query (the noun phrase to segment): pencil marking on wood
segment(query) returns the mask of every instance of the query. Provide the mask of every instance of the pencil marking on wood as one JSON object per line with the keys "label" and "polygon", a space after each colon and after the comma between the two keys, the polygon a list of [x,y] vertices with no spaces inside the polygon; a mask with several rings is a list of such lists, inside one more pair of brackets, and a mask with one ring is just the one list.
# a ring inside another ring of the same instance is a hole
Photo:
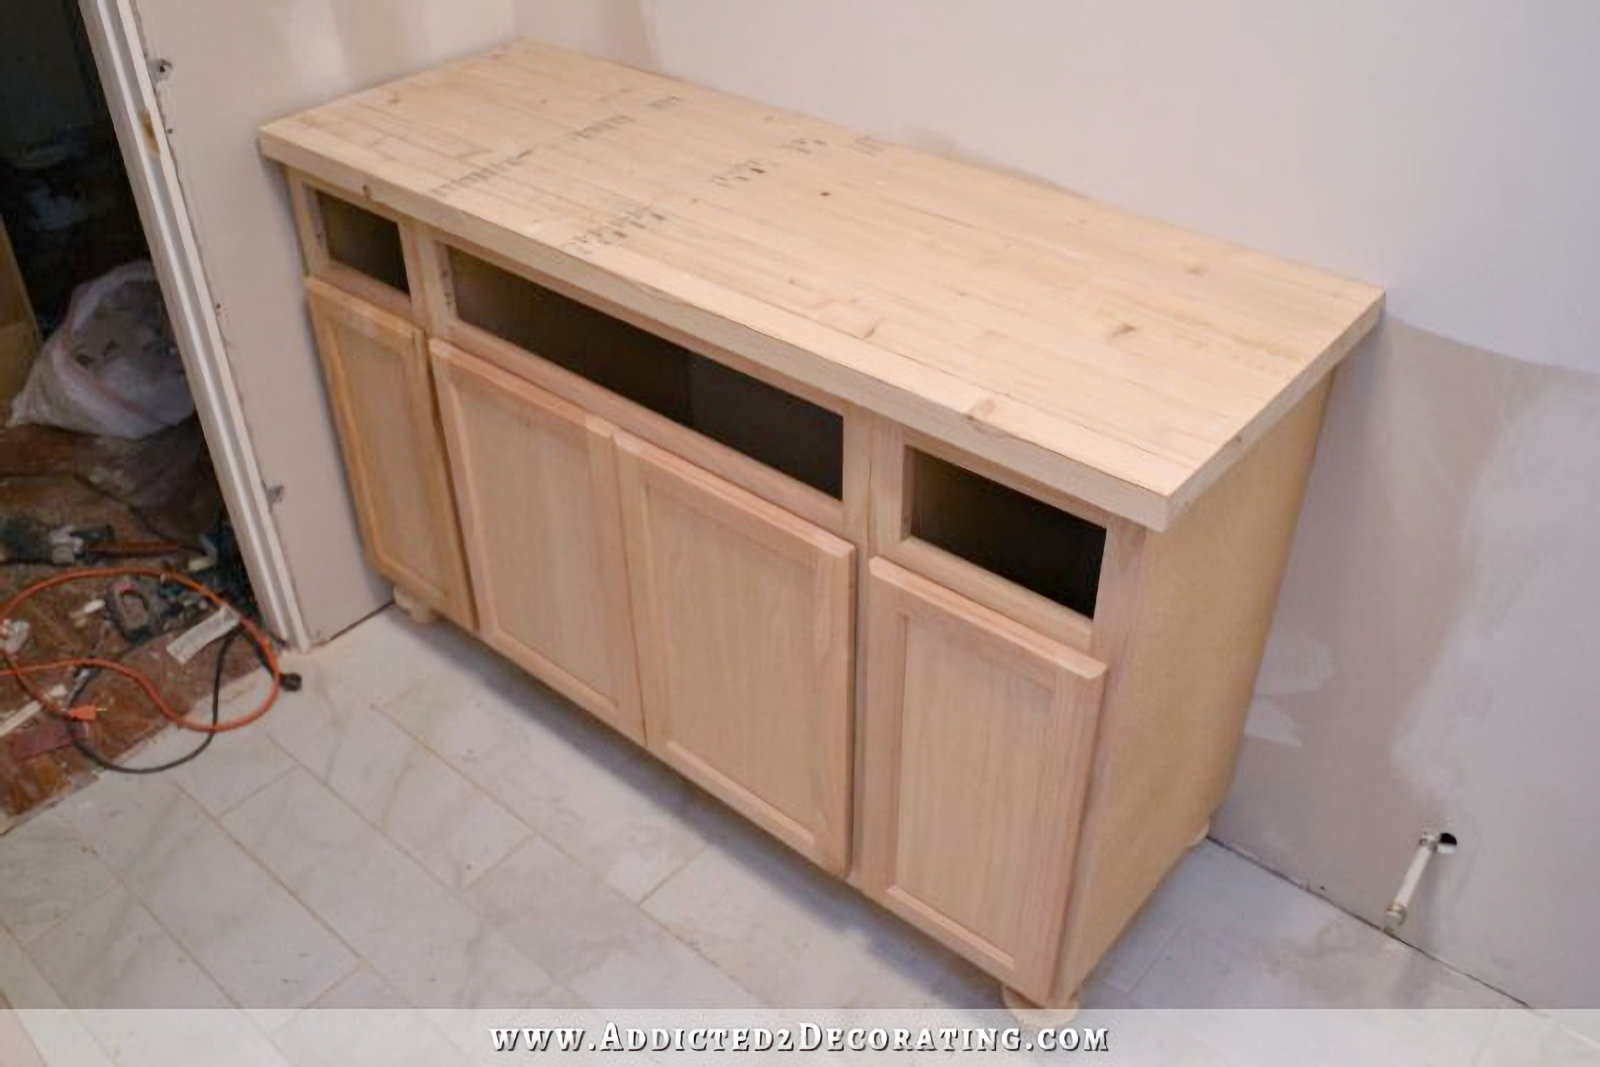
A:
{"label": "pencil marking on wood", "polygon": [[790,140],[781,145],[782,149],[804,155],[811,155],[828,146],[828,142],[817,137],[802,136]]}
{"label": "pencil marking on wood", "polygon": [[748,159],[735,164],[712,175],[709,179],[710,183],[725,188],[732,188],[751,181],[760,176],[768,173],[768,166],[755,159]]}
{"label": "pencil marking on wood", "polygon": [[648,231],[668,221],[670,217],[658,210],[647,205],[642,205],[616,214],[597,224],[586,229],[561,245],[562,250],[575,255],[586,256],[600,248],[620,244],[636,233]]}
{"label": "pencil marking on wood", "polygon": [[618,114],[575,130],[568,135],[572,139],[583,140],[590,140],[623,127],[636,123],[636,119],[626,114]]}

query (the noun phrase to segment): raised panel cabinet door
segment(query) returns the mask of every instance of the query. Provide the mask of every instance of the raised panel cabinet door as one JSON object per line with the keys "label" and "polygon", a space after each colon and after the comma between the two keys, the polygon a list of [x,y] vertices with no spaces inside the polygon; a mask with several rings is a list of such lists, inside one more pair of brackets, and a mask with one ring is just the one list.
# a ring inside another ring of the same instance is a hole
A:
{"label": "raised panel cabinet door", "polygon": [[422,330],[399,317],[361,301],[315,278],[306,282],[313,324],[360,525],[372,566],[406,592],[470,629],[474,623],[470,592]]}
{"label": "raised panel cabinet door", "polygon": [[853,545],[654,446],[619,433],[618,453],[628,565],[637,630],[648,745],[659,757],[820,866],[842,874],[848,860],[853,616]]}
{"label": "raised panel cabinet door", "polygon": [[869,564],[863,813],[859,881],[870,895],[1039,1003],[1049,998],[1059,952],[1105,667],[1083,654],[879,558]]}
{"label": "raised panel cabinet door", "polygon": [[478,613],[480,636],[492,646],[630,738],[644,740],[624,557],[612,427],[601,419],[514,376],[436,340],[432,345],[446,433]]}

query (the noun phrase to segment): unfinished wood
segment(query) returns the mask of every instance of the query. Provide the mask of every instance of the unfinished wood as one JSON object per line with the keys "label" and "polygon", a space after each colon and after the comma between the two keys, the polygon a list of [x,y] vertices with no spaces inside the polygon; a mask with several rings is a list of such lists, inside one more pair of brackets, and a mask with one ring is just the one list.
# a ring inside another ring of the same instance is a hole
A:
{"label": "unfinished wood", "polygon": [[850,881],[1001,978],[1011,1002],[1061,1007],[1209,818],[1228,782],[1331,371],[1378,317],[1379,291],[1044,188],[636,71],[525,43],[341,100],[263,129],[263,150],[291,167],[312,271],[407,316],[437,338],[437,371],[484,637],[806,855]]}
{"label": "unfinished wood", "polygon": [[410,278],[418,273],[415,225],[365,197],[291,173],[289,180],[290,194],[307,272],[389,312],[425,325],[420,299]]}
{"label": "unfinished wood", "polygon": [[1043,1007],[1026,998],[1018,991],[1008,986],[1001,986],[1002,1004],[1019,1023],[1037,1030],[1061,1028],[1071,1023],[1081,1009],[1078,998],[1074,997],[1057,1007]]}
{"label": "unfinished wood", "polygon": [[[811,417],[804,432],[791,435],[784,448],[810,454],[807,463],[837,469],[838,493],[823,492],[727,444],[692,429],[681,420],[669,417],[469,322],[458,315],[450,246],[426,237],[421,241],[425,297],[434,332],[461,348],[573,402],[641,438],[674,453],[830,531],[864,543],[864,536],[854,536],[846,531],[865,528],[869,491],[865,413],[800,383],[754,365],[732,353],[709,346],[612,305],[587,297],[595,309],[729,368],[776,391],[791,394],[830,417],[826,425]],[[508,273],[523,276],[532,273],[476,247],[469,254]],[[530,277],[532,283],[572,299],[580,296],[552,278]],[[746,427],[772,437],[773,430],[746,418]],[[694,390],[684,390],[692,405]]]}
{"label": "unfinished wood", "polygon": [[872,560],[871,576],[860,881],[866,892],[1033,1000],[1044,1003],[1053,985],[1101,693],[1104,665],[884,560]]}
{"label": "unfinished wood", "polygon": [[26,287],[2,221],[0,221],[0,422],[8,415],[10,402],[24,385],[40,344],[40,339]]}
{"label": "unfinished wood", "polygon": [[525,41],[482,57],[430,71],[269,124],[260,135],[265,153],[326,182],[371,190],[372,199],[443,232],[477,244],[1157,530],[1164,528],[1331,368],[1376,321],[1382,294],[1365,286],[1129,214],[1018,178],[914,151],[690,85]]}
{"label": "unfinished wood", "polygon": [[479,633],[486,642],[635,741],[644,742],[613,444],[614,430],[607,422],[445,343],[431,342],[441,408],[477,610]]}
{"label": "unfinished wood", "polygon": [[917,448],[906,452],[908,536],[956,556],[1088,618],[1093,619],[1107,534],[1106,529]]}
{"label": "unfinished wood", "polygon": [[[1047,635],[1083,650],[1092,650],[1095,618],[1025,583],[1031,575],[1044,575],[1047,587],[1061,584],[1058,574],[1075,583],[1076,598],[1097,615],[1103,609],[1109,584],[1104,564],[1139,537],[1139,529],[1123,519],[922,435],[880,419],[873,429],[873,551]],[[952,482],[964,472],[995,486],[976,494]],[[1014,496],[1024,497],[1034,507],[1017,507]],[[991,498],[998,493],[1014,497],[997,505]],[[932,532],[941,543],[925,540],[918,532]],[[918,529],[917,507],[924,509],[923,530]],[[919,486],[917,457],[933,461],[923,463]],[[999,562],[1007,574],[988,569]]]}
{"label": "unfinished wood", "polygon": [[430,626],[439,621],[439,614],[431,607],[416,598],[402,586],[394,586],[393,591],[393,604],[418,626]]}
{"label": "unfinished wood", "polygon": [[838,413],[778,388],[450,245],[445,249],[456,315],[464,322],[496,336],[837,499],[842,496],[843,426]]}
{"label": "unfinished wood", "polygon": [[364,542],[373,567],[419,600],[469,629],[474,626],[474,615],[423,335],[418,328],[387,312],[358,300],[315,277],[306,281],[312,319]]}
{"label": "unfinished wood", "polygon": [[1329,389],[1326,382],[1310,394],[1171,530],[1147,539],[1137,575],[1129,576],[1134,614],[1120,628],[1123,638],[1110,650],[1115,668],[1108,687],[1057,995],[1073,993],[1166,874],[1203,831],[1229,786]]}
{"label": "unfinished wood", "polygon": [[854,549],[850,544],[659,449],[623,434],[617,441],[629,573],[636,624],[647,739],[652,752],[825,869],[843,874],[848,858],[853,630]]}

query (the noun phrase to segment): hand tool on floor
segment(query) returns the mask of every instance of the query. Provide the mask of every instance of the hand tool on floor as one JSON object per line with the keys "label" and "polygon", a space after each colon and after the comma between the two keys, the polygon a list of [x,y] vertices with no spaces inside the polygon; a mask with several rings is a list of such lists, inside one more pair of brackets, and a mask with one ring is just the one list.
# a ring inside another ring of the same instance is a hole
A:
{"label": "hand tool on floor", "polygon": [[118,541],[112,525],[82,528],[73,524],[51,525],[29,515],[0,515],[0,562],[49,564],[55,566],[66,566],[96,558],[134,558],[170,555],[186,551],[183,547],[171,541]]}
{"label": "hand tool on floor", "polygon": [[178,585],[151,578],[122,576],[112,582],[105,597],[106,610],[118,633],[131,645],[141,645],[161,635],[187,626],[205,612],[205,605],[199,596]]}

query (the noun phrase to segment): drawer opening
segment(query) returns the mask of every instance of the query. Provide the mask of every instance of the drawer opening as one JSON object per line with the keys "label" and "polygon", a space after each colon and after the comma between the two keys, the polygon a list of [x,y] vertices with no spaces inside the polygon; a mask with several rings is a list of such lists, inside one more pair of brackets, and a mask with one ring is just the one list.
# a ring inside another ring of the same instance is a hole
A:
{"label": "drawer opening", "polygon": [[410,293],[399,223],[317,189],[316,197],[322,235],[329,258],[333,261],[370,277],[403,293]]}
{"label": "drawer opening", "polygon": [[843,416],[450,246],[446,246],[456,313],[459,319],[785,474],[833,498],[843,499]]}
{"label": "drawer opening", "polygon": [[1106,539],[1106,528],[958,466],[913,448],[906,452],[909,534],[1091,619],[1094,614]]}

